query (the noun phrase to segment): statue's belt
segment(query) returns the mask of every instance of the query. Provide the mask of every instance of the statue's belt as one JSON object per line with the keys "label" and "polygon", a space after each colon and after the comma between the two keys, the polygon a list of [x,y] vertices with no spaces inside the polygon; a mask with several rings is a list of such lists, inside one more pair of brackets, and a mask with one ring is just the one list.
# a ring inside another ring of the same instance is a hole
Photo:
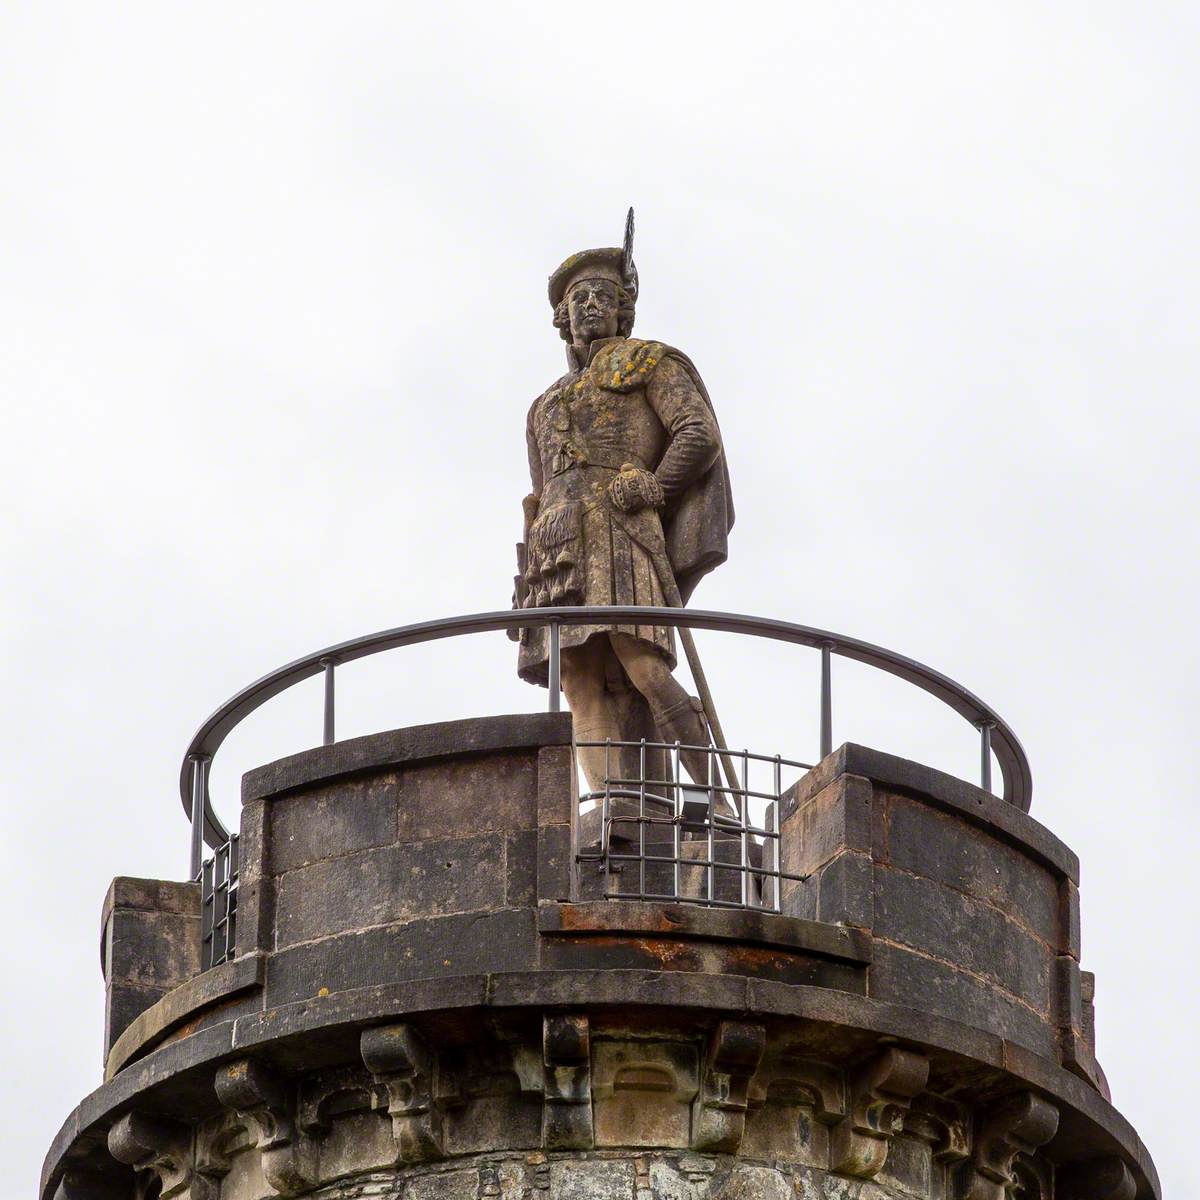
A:
{"label": "statue's belt", "polygon": [[619,462],[612,463],[598,461],[591,459],[572,458],[566,465],[550,473],[551,478],[564,474],[572,470],[581,470],[590,467],[596,467],[618,473],[627,464],[631,464],[643,470],[650,470],[634,455],[624,455]]}

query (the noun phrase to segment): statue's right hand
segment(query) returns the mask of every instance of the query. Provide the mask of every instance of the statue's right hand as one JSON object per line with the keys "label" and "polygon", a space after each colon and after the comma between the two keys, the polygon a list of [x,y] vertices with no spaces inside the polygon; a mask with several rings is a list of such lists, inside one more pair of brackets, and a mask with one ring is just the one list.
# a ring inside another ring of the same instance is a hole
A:
{"label": "statue's right hand", "polygon": [[630,463],[625,463],[609,483],[609,493],[616,507],[624,512],[631,513],[647,507],[657,508],[663,504],[664,498],[662,487],[655,475]]}

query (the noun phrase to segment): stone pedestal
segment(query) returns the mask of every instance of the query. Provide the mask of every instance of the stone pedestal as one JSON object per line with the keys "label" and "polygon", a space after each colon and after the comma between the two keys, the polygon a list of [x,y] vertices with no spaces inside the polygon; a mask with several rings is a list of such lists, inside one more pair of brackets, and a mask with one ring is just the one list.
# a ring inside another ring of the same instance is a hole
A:
{"label": "stone pedestal", "polygon": [[[46,1157],[41,1200],[267,1200],[271,1197],[606,1200],[1151,1200],[1160,1194],[1150,1156],[1109,1100],[1091,1039],[1091,978],[1079,969],[1078,869],[1073,854],[1029,816],[958,780],[861,747],[843,746],[800,781],[781,806],[783,868],[807,878],[783,884],[783,914],[606,898],[586,871],[574,876],[570,818],[575,797],[570,716],[545,714],[410,728],[301,753],[247,774],[243,784],[241,910],[234,960],[204,973],[193,953],[187,885],[119,886],[106,913],[110,1035],[104,1083],[69,1116]],[[154,982],[130,1003],[131,964],[145,954]],[[683,844],[706,855],[707,840]]]}

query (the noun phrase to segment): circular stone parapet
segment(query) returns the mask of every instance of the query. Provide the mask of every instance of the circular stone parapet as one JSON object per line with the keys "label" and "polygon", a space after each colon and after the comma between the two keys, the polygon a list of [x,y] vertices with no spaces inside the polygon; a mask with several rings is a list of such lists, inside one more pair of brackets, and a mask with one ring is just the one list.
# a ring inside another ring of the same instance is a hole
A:
{"label": "circular stone parapet", "polygon": [[[274,1196],[449,1198],[548,1197],[674,1200],[846,1197],[991,1200],[1158,1197],[1154,1167],[1136,1135],[1111,1105],[1091,1044],[1091,981],[1080,969],[1075,856],[1028,816],[957,779],[858,746],[842,746],[785,796],[781,834],[784,869],[807,877],[784,887],[782,914],[649,902],[579,899],[572,880],[571,812],[576,800],[569,714],[460,721],[401,730],[308,751],[251,772],[244,778],[237,956],[204,973],[193,954],[194,886],[118,880],[106,908],[105,961],[110,997],[107,1081],[72,1113],[46,1159],[42,1198],[261,1200]],[[163,964],[149,986],[145,963]]]}

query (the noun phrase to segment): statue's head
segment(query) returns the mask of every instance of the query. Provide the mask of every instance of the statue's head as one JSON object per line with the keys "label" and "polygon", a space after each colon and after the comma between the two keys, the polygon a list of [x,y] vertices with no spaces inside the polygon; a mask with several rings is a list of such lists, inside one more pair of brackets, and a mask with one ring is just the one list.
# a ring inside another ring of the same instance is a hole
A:
{"label": "statue's head", "polygon": [[633,327],[635,311],[633,301],[624,287],[615,281],[602,277],[586,277],[575,282],[555,308],[554,323],[564,340],[583,346],[596,340],[618,336],[628,336]]}
{"label": "statue's head", "polygon": [[616,248],[600,248],[581,252],[568,258],[549,278],[549,298],[554,310],[554,324],[565,341],[583,345],[602,338],[629,335],[633,329],[637,291],[637,277],[623,250]]}

